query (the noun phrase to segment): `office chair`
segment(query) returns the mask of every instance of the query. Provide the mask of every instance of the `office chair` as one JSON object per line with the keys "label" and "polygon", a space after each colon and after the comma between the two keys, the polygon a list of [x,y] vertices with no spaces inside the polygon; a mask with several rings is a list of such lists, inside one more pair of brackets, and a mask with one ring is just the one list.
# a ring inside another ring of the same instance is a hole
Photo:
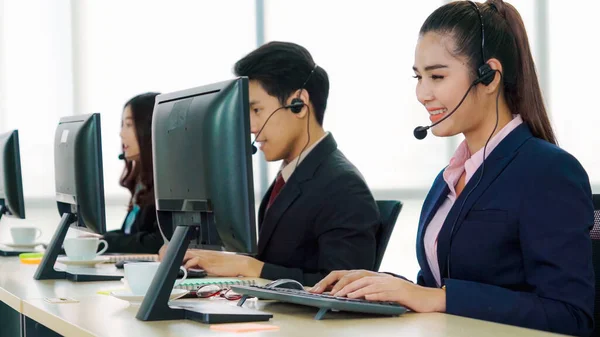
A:
{"label": "office chair", "polygon": [[400,201],[386,200],[378,200],[376,201],[380,214],[381,224],[376,236],[377,247],[376,256],[376,262],[374,271],[378,271],[379,269],[386,249],[397,219],[403,205]]}
{"label": "office chair", "polygon": [[600,336],[600,194],[593,194],[594,214],[594,226],[590,233],[592,241],[593,264],[595,276],[595,289],[596,287],[594,306],[594,313],[595,327],[592,336]]}

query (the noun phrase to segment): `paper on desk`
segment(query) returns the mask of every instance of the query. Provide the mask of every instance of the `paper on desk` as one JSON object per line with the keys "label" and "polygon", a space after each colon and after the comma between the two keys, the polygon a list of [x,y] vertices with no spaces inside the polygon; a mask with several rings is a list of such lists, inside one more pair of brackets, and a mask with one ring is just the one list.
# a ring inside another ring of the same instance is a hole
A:
{"label": "paper on desk", "polygon": [[279,327],[274,325],[255,323],[236,323],[232,324],[225,324],[211,325],[210,328],[211,330],[228,332],[237,332],[235,333],[243,332],[266,331],[278,331]]}
{"label": "paper on desk", "polygon": [[71,298],[44,298],[45,301],[52,304],[74,303],[79,303],[79,300],[78,300]]}

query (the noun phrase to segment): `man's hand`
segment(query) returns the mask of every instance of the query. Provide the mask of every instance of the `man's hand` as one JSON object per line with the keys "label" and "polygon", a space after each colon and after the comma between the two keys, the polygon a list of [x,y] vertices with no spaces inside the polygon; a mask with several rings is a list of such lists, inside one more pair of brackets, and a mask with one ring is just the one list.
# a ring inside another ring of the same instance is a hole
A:
{"label": "man's hand", "polygon": [[204,269],[210,275],[232,277],[242,276],[251,277],[260,277],[264,263],[251,257],[215,251],[203,250],[197,250],[193,249],[186,252],[184,259],[185,268],[197,268]]}

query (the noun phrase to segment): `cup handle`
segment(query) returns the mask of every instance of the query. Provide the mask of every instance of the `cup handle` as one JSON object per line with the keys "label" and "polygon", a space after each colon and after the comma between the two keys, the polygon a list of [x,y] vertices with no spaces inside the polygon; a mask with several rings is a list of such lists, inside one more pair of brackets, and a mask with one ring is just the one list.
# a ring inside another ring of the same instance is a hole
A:
{"label": "cup handle", "polygon": [[41,229],[37,228],[36,227],[36,232],[37,232],[35,240],[39,239],[42,235],[42,233]]}
{"label": "cup handle", "polygon": [[186,279],[188,274],[187,275],[187,270],[182,266],[181,265],[180,269],[183,270],[184,274],[183,278],[180,279],[175,281],[174,287],[178,286],[180,284]]}
{"label": "cup handle", "polygon": [[104,246],[102,250],[95,255],[99,256],[97,255],[102,255],[108,248],[108,244],[106,240],[99,240],[99,244],[98,245],[102,243],[104,244]]}

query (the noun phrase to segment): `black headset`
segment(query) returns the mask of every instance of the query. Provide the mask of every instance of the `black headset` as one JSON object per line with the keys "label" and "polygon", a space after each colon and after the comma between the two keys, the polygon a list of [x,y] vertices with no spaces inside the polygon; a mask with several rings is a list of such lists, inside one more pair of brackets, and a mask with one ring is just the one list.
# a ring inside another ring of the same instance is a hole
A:
{"label": "black headset", "polygon": [[441,123],[452,115],[462,104],[473,87],[480,83],[487,86],[494,80],[495,76],[496,70],[492,69],[488,63],[487,65],[484,53],[485,37],[483,21],[481,13],[477,4],[471,1],[467,1],[476,9],[481,25],[481,48],[482,62],[477,71],[477,77],[471,84],[456,107],[442,119],[428,126],[417,126],[413,132],[414,137],[420,140],[424,139],[427,135],[427,131],[431,128]]}
{"label": "black headset", "polygon": [[[447,258],[447,277],[450,278],[450,261],[452,242],[455,227],[466,202],[473,191],[477,188],[481,181],[484,174],[486,157],[486,150],[487,146],[498,126],[499,117],[498,100],[500,93],[499,89],[496,98],[496,123],[492,132],[485,143],[483,150],[483,161],[481,167],[481,172],[476,183],[463,200],[463,201],[451,228],[449,242],[449,246]],[[476,84],[481,83],[487,86],[494,80],[496,71],[499,73],[502,81],[502,73],[491,68],[485,61],[484,50],[485,44],[484,26],[481,12],[477,4],[471,1],[467,1],[476,9],[481,25],[481,44],[482,64],[478,69],[478,77],[472,84],[471,88]],[[440,275],[444,271],[440,270]]]}
{"label": "black headset", "polygon": [[[292,100],[289,105],[282,106],[271,113],[259,131],[255,136],[255,140],[251,143],[252,153],[253,154],[257,153],[258,150],[256,146],[254,145],[262,131],[268,123],[271,117],[278,111],[282,109],[290,109],[291,113],[297,114],[301,112],[303,107],[306,105],[300,97],[302,90],[304,90],[305,86],[312,76],[318,66],[316,63],[313,68],[304,82],[301,87],[297,97]],[[309,141],[310,141],[310,134],[308,128],[308,118],[307,120],[307,129]],[[310,119],[310,108],[308,117]],[[301,151],[300,156],[304,150],[306,147]]]}
{"label": "black headset", "polygon": [[300,113],[305,104],[301,98],[300,97],[301,93],[305,86],[312,76],[315,70],[316,70],[318,66],[316,63],[309,75],[300,88],[300,91],[297,98],[292,99],[291,103],[283,108],[289,108],[291,112],[295,114]]}
{"label": "black headset", "polygon": [[291,104],[286,106],[285,107],[285,108],[289,108],[291,112],[295,114],[300,113],[305,104],[302,99],[298,98],[294,98],[291,102]]}
{"label": "black headset", "polygon": [[479,19],[481,27],[481,47],[482,65],[478,69],[478,77],[474,84],[481,83],[487,86],[492,82],[495,77],[496,70],[493,70],[486,62],[484,51],[485,51],[485,37],[483,20],[481,12],[477,4],[472,1],[467,1],[474,7],[477,12]]}

